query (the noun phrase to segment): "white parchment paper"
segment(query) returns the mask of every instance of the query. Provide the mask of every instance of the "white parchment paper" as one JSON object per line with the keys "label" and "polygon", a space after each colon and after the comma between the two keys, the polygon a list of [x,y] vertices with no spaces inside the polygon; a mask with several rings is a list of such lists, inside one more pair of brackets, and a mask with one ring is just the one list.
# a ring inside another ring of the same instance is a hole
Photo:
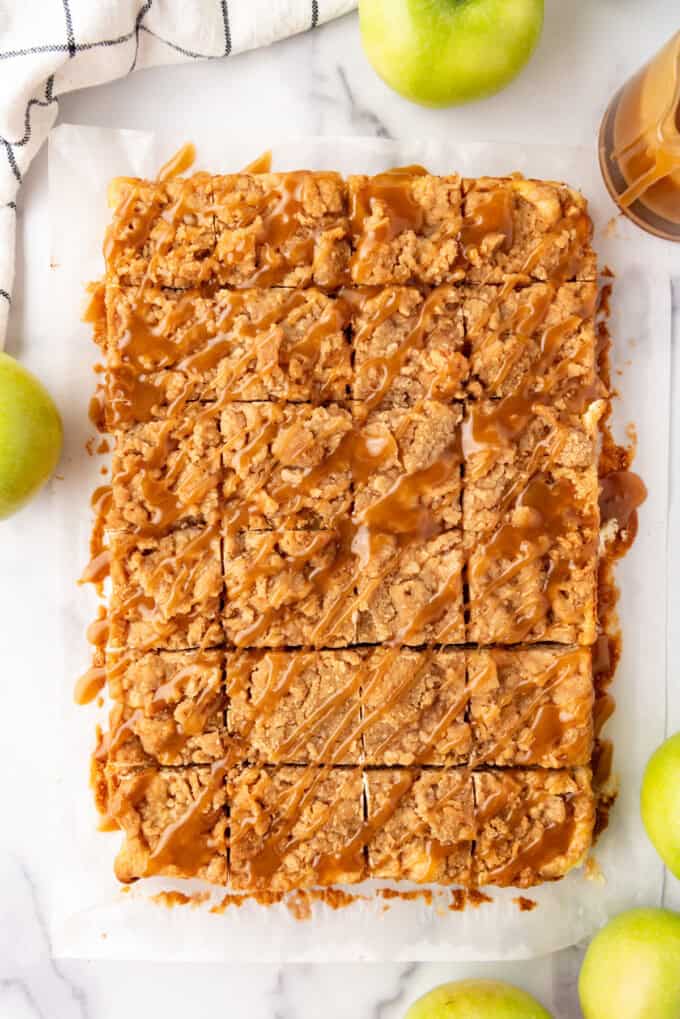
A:
{"label": "white parchment paper", "polygon": [[[528,893],[539,905],[532,912],[519,912],[515,890],[492,890],[493,902],[459,912],[448,910],[448,893],[428,904],[423,901],[360,901],[338,911],[316,902],[311,919],[297,922],[283,904],[265,908],[252,903],[211,915],[208,904],[168,910],[149,899],[159,889],[185,886],[155,878],[123,892],[113,877],[112,863],[121,835],[100,833],[88,783],[88,766],[98,708],[78,709],[72,702],[73,681],[90,663],[84,630],[95,614],[95,596],[75,583],[87,559],[91,517],[87,497],[101,480],[101,459],[87,456],[84,443],[93,434],[87,418],[96,354],[88,326],[81,322],[85,283],[102,274],[101,244],[108,217],[106,184],[115,175],[151,175],[186,139],[63,124],[51,134],[49,157],[52,288],[49,298],[54,317],[54,341],[63,356],[61,406],[66,409],[65,479],[60,489],[63,647],[55,650],[54,716],[62,744],[50,780],[53,817],[44,848],[54,862],[51,910],[52,944],[57,955],[175,961],[295,961],[506,959],[543,955],[578,941],[623,907],[661,902],[663,869],[641,826],[638,808],[639,783],[645,761],[664,735],[667,680],[667,527],[671,332],[669,274],[658,246],[623,218],[610,223],[614,210],[601,182],[594,151],[553,146],[384,141],[371,138],[328,138],[293,140],[273,147],[274,169],[333,168],[345,172],[377,172],[390,166],[420,163],[439,173],[457,170],[467,175],[521,173],[566,181],[582,189],[590,202],[600,260],[616,272],[612,317],[614,380],[620,394],[614,417],[620,433],[633,420],[639,436],[636,466],[649,488],[636,543],[618,570],[624,649],[615,684],[617,709],[604,734],[615,741],[614,765],[621,789],[608,829],[594,850],[603,878],[589,881],[582,871]],[[259,154],[222,131],[196,139],[199,167],[220,173],[239,169]]]}

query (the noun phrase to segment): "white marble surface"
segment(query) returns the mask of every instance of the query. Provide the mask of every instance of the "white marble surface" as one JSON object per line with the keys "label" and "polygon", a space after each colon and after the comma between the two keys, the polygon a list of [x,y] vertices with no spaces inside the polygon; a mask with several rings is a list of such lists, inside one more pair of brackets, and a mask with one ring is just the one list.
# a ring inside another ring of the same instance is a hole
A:
{"label": "white marble surface", "polygon": [[[53,786],[50,761],[55,738],[54,721],[44,706],[46,694],[61,669],[55,657],[58,600],[51,509],[55,479],[29,508],[0,527],[0,690],[3,766],[0,777],[3,812],[0,828],[0,1015],[5,1019],[110,1019],[147,1014],[205,1019],[219,1010],[253,1019],[344,1019],[352,1014],[367,1019],[398,1019],[411,1000],[439,981],[480,973],[512,980],[537,994],[559,1019],[575,1019],[579,1015],[575,986],[580,956],[578,949],[526,963],[498,966],[417,965],[249,967],[208,966],[192,967],[53,960],[42,909],[49,883],[59,879],[50,865],[50,835],[45,823],[49,798],[64,793]],[[151,129],[159,123],[174,127],[179,141],[192,137],[192,126],[203,117],[217,129],[252,138],[254,155],[274,138],[315,133],[439,137],[455,132],[465,139],[542,141],[593,144],[603,107],[616,86],[678,27],[678,0],[650,0],[642,6],[632,0],[547,0],[546,28],[537,54],[526,72],[500,96],[460,110],[423,111],[397,98],[375,77],[362,56],[355,16],[268,50],[216,63],[145,72],[123,82],[67,97],[62,106],[62,120]],[[54,333],[47,302],[46,156],[42,153],[29,174],[19,202],[19,273],[6,348],[50,384],[56,370],[51,351],[69,338]],[[680,414],[673,420],[671,523],[680,524],[680,484],[675,466],[680,439]],[[680,543],[673,539],[679,528],[671,525],[671,575],[680,576]],[[680,884],[669,876],[666,892],[667,903],[680,909]],[[680,618],[680,584],[671,589],[671,619]],[[676,286],[674,344],[680,343],[680,286]],[[680,728],[680,698],[674,698],[668,731]],[[679,673],[680,651],[671,644],[671,675]],[[680,358],[674,357],[674,392],[680,396]],[[25,271],[27,249],[34,266],[37,253],[44,271]]]}

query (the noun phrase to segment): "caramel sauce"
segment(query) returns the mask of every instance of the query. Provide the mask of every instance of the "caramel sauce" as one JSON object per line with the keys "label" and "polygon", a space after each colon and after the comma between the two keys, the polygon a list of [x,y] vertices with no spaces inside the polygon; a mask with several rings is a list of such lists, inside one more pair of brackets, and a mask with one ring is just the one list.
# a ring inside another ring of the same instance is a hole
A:
{"label": "caramel sauce", "polygon": [[106,681],[106,668],[102,665],[93,665],[80,677],[76,684],[74,691],[74,700],[76,704],[83,705],[91,703],[98,695],[105,685]]}
{"label": "caramel sauce", "polygon": [[676,33],[651,61],[629,80],[614,98],[604,117],[600,134],[600,160],[605,182],[621,210],[645,229],[672,240],[680,238],[680,33]]}
{"label": "caramel sauce", "polygon": [[271,172],[272,166],[272,154],[271,150],[267,150],[245,167],[243,172],[255,174]]}
{"label": "caramel sauce", "polygon": [[161,183],[165,182],[170,179],[181,175],[191,168],[195,161],[196,157],[196,153],[195,146],[191,143],[187,143],[176,152],[161,168],[156,179]]}

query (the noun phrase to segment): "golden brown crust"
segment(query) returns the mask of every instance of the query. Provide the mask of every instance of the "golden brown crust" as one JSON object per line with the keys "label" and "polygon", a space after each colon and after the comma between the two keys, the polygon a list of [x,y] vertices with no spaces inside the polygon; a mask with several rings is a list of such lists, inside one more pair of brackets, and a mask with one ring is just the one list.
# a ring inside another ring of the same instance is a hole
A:
{"label": "golden brown crust", "polygon": [[354,596],[356,561],[343,545],[342,536],[333,531],[280,531],[226,534],[224,541],[224,569],[226,584],[224,623],[227,641],[238,647],[283,647],[288,646],[343,647],[356,642]]}
{"label": "golden brown crust", "polygon": [[427,294],[416,288],[391,285],[345,292],[352,307],[352,343],[355,369],[354,396],[372,409],[411,406],[424,399],[448,401],[464,397],[469,367],[465,351],[465,332],[461,289],[451,285],[439,286]]}
{"label": "golden brown crust", "polygon": [[216,524],[220,516],[218,501],[221,475],[220,438],[218,427],[218,414],[212,405],[193,404],[185,408],[181,416],[134,426],[118,437],[112,461],[112,508],[107,525],[114,529],[134,529],[139,533],[161,535],[186,524],[201,525]]}
{"label": "golden brown crust", "polygon": [[362,643],[395,642],[410,646],[435,643],[462,643],[465,639],[465,626],[463,610],[463,553],[460,535],[456,530],[429,539],[401,546],[395,535],[382,533],[362,538],[363,546],[359,546],[359,580],[356,600],[357,616],[357,640]]}
{"label": "golden brown crust", "polygon": [[115,706],[95,756],[93,778],[98,804],[126,834],[115,872],[124,882],[156,873],[226,882],[228,861],[235,889],[271,893],[372,877],[422,882],[528,886],[560,877],[581,860],[592,839],[593,685],[589,646],[595,639],[599,516],[596,437],[608,395],[597,375],[595,264],[586,202],[567,185],[519,179],[438,177],[410,168],[346,181],[335,173],[244,173],[152,182],[122,179],[113,187],[115,210],[105,246],[107,272],[89,311],[106,363],[101,417],[115,439],[111,491],[100,489],[92,576],[111,570],[110,612],[96,624],[96,683],[106,677]]}
{"label": "golden brown crust", "polygon": [[467,761],[471,750],[470,726],[465,720],[467,702],[465,653],[461,650],[431,650],[413,651],[405,649],[377,648],[365,651],[361,688],[362,725],[365,760],[368,765],[456,765]]}

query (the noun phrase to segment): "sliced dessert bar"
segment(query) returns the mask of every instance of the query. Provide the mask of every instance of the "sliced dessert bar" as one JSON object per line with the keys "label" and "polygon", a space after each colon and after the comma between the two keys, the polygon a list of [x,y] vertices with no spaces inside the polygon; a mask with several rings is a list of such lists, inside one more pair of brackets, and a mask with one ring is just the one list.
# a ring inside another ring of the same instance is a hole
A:
{"label": "sliced dessert bar", "polygon": [[280,531],[226,533],[224,544],[224,570],[226,585],[224,624],[227,641],[238,647],[282,647],[289,646],[340,647],[356,643],[354,591],[356,579],[357,560],[342,535],[335,531]]}
{"label": "sliced dessert bar", "polygon": [[225,884],[227,873],[226,827],[227,822],[224,768],[217,764],[211,767],[191,767],[179,769],[151,768],[125,770],[111,769],[98,774],[98,801],[110,820],[122,830],[125,840],[115,862],[115,874],[120,881],[130,882],[142,877],[161,875],[182,878],[201,878],[216,884]]}
{"label": "sliced dessert bar", "polygon": [[460,406],[425,400],[410,408],[395,408],[370,413],[366,418],[362,403],[353,404],[357,438],[354,471],[355,479],[354,520],[372,529],[401,534],[416,542],[438,533],[458,527],[461,521],[461,445],[460,424],[463,416]]}
{"label": "sliced dessert bar", "polygon": [[266,764],[355,764],[361,761],[359,690],[362,674],[362,655],[355,650],[303,652],[245,651],[228,653],[227,674],[229,701],[228,721],[230,734],[241,744],[243,759]]}
{"label": "sliced dessert bar", "polygon": [[462,226],[462,198],[460,177],[456,174],[445,177],[396,171],[383,173],[373,177],[353,176],[348,178],[353,249],[351,260],[351,275],[354,283],[371,285],[454,282],[464,277],[459,265],[461,249],[459,239]]}
{"label": "sliced dessert bar", "polygon": [[588,644],[594,641],[596,624],[596,572],[599,517],[595,441],[598,403],[582,417],[560,418],[554,409],[508,398],[471,405],[463,434],[465,477],[463,500],[463,525],[468,559],[469,611],[468,640],[484,644],[547,641]]}
{"label": "sliced dessert bar", "polygon": [[223,651],[150,652],[142,653],[129,650],[108,653],[106,667],[109,693],[114,702],[110,717],[109,732],[102,738],[97,757],[105,758],[110,766],[122,767],[134,765],[159,763],[168,766],[211,763],[222,758],[226,752],[226,704]]}
{"label": "sliced dessert bar", "polygon": [[476,838],[473,868],[473,883],[526,888],[548,880],[556,880],[581,863],[592,842],[595,810],[590,773],[587,768],[578,768],[572,771],[518,770],[473,772],[475,799]]}
{"label": "sliced dessert bar", "polygon": [[471,762],[475,765],[564,767],[589,764],[593,743],[593,706],[594,694],[590,648],[542,648],[503,649],[499,648],[467,652],[467,673],[473,748]]}
{"label": "sliced dessert bar", "polygon": [[367,649],[364,654],[361,683],[362,729],[365,762],[369,765],[446,765],[459,764],[468,760],[471,747],[470,727],[465,719],[467,707],[465,657],[465,651],[428,649],[418,651],[395,647]]}
{"label": "sliced dessert bar", "polygon": [[587,210],[587,202],[579,192],[559,182],[528,180],[520,177],[504,178],[482,177],[463,181],[463,220],[460,238],[461,258],[467,280],[476,283],[499,283],[518,275],[530,279],[560,282],[575,280],[593,280],[597,278],[596,257],[591,247],[592,223]]}
{"label": "sliced dessert bar", "polygon": [[144,537],[114,532],[111,539],[111,564],[110,639],[112,648],[124,648],[179,650],[220,645],[224,638],[220,615],[223,583],[220,556],[220,540],[218,532],[211,529],[186,528],[162,537]]}
{"label": "sliced dessert bar", "polygon": [[454,530],[434,537],[402,541],[399,535],[377,532],[359,533],[354,545],[358,554],[356,607],[357,611],[357,640],[362,643],[394,642],[414,646],[429,643],[461,643],[465,641],[465,625],[463,611],[463,552],[460,533]]}
{"label": "sliced dessert bar", "polygon": [[359,882],[365,875],[362,774],[360,768],[336,769],[310,767],[282,767],[271,769],[248,767],[231,773],[229,777],[230,821],[230,875],[232,885],[237,889],[281,892],[319,885]]}
{"label": "sliced dessert bar", "polygon": [[221,285],[269,287],[275,286],[304,287],[314,284],[329,289],[338,288],[345,280],[350,249],[346,185],[339,173],[300,171],[291,173],[233,174],[213,177],[214,210],[217,239],[215,254],[215,274]]}
{"label": "sliced dessert bar", "polygon": [[352,499],[353,422],[351,412],[337,405],[321,406],[261,402],[229,404],[221,414],[221,437],[224,468],[224,503],[227,527],[246,529],[268,528],[317,529],[330,526],[350,512]]}
{"label": "sliced dessert bar", "polygon": [[114,282],[137,285],[150,281],[171,287],[190,287],[212,278],[216,239],[212,197],[212,176],[198,172],[189,178],[154,182],[132,178],[116,178],[109,187],[109,200],[114,209],[111,223],[107,230],[104,244],[107,278]]}
{"label": "sliced dessert bar", "polygon": [[596,384],[596,336],[594,319],[597,299],[597,283],[590,282],[565,284],[537,283],[522,287],[492,286],[465,287],[463,309],[471,375],[470,391],[475,397],[496,398],[529,392],[561,409],[583,400],[583,394],[594,391]]}
{"label": "sliced dessert bar", "polygon": [[355,371],[354,394],[368,410],[412,406],[427,398],[446,402],[463,397],[468,374],[468,360],[466,356],[462,298],[461,289],[446,284],[426,293],[414,287],[392,286],[365,288],[342,292],[352,307],[352,341]]}
{"label": "sliced dessert bar", "polygon": [[181,416],[136,426],[118,434],[112,462],[112,507],[107,526],[114,529],[129,528],[141,533],[159,536],[177,527],[189,524],[207,525],[218,520],[218,502],[221,473],[220,439],[218,425],[218,413],[214,405],[192,404],[185,408]]}
{"label": "sliced dessert bar", "polygon": [[427,771],[391,769],[365,772],[368,809],[366,827],[369,875],[373,877],[441,884],[468,883],[470,878],[472,843],[475,837],[472,779],[470,773],[462,769]]}

